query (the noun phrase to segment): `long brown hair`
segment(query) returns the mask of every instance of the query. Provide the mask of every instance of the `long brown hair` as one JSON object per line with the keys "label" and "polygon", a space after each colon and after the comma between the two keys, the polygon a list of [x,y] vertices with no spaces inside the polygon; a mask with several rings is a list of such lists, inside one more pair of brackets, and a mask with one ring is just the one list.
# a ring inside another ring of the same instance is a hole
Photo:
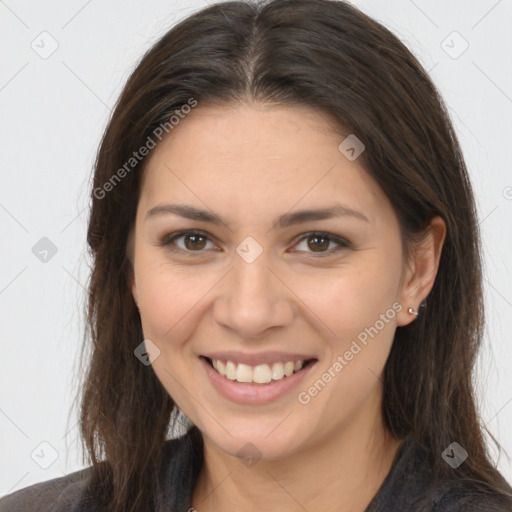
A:
{"label": "long brown hair", "polygon": [[[384,392],[382,411],[386,426],[397,439],[412,434],[428,452],[435,477],[472,481],[484,489],[506,493],[507,484],[490,462],[476,408],[472,377],[475,360],[482,338],[484,323],[480,242],[474,200],[464,160],[444,104],[430,78],[409,50],[388,30],[347,3],[331,0],[277,0],[263,3],[227,2],[210,6],[186,18],[166,33],[143,57],[127,81],[105,131],[96,157],[87,240],[93,260],[87,316],[90,360],[84,384],[81,411],[81,432],[86,453],[94,466],[95,481],[110,511],[149,511],[159,469],[164,462],[161,455],[175,405],[151,369],[134,357],[134,350],[143,340],[140,318],[129,287],[132,269],[126,247],[133,228],[145,159],[128,168],[124,165],[170,117],[193,99],[199,105],[255,101],[279,105],[303,105],[335,116],[343,129],[365,142],[364,167],[390,199],[400,222],[405,248],[436,214],[444,219],[448,230],[435,283],[418,320],[398,330],[383,374]],[[467,460],[454,472],[441,457],[442,451],[455,440],[470,454]]]}

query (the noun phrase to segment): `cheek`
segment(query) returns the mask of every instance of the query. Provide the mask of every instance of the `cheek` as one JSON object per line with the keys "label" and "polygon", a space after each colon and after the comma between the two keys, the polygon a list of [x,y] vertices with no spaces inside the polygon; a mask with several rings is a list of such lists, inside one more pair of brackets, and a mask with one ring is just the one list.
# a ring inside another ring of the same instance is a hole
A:
{"label": "cheek", "polygon": [[[340,269],[336,272],[332,272],[329,279],[319,277],[301,281],[301,286],[297,293],[318,317],[323,325],[329,328],[324,330],[323,342],[326,358],[320,371],[324,381],[334,382],[318,402],[318,406],[326,401],[346,411],[350,411],[372,391],[389,355],[396,327],[396,316],[402,307],[397,301],[397,293],[400,274],[400,260],[384,258],[381,254],[368,252],[363,263]],[[318,389],[322,389],[322,385],[318,384]],[[318,391],[313,389],[313,395]]]}
{"label": "cheek", "polygon": [[197,414],[189,410],[190,401],[188,378],[197,370],[194,364],[198,363],[193,351],[193,346],[187,341],[193,336],[201,317],[206,313],[206,295],[216,282],[211,276],[186,271],[182,269],[172,268],[166,263],[155,264],[154,258],[145,265],[141,257],[139,261],[141,270],[138,276],[137,288],[141,305],[140,309],[144,338],[153,341],[161,352],[151,365],[157,377],[178,406],[195,418]]}
{"label": "cheek", "polygon": [[202,313],[208,291],[212,289],[217,281],[214,275],[199,272],[192,269],[178,268],[149,255],[146,259],[140,257],[138,273],[136,271],[137,289],[144,336],[155,341],[161,350],[172,350],[175,346],[187,340],[197,322],[197,317]]}
{"label": "cheek", "polygon": [[348,265],[335,269],[330,269],[328,273],[321,273],[301,278],[294,287],[294,291],[301,300],[314,315],[326,328],[326,334],[336,340],[346,340],[368,327],[372,326],[381,318],[381,314],[388,314],[386,325],[394,322],[396,312],[392,305],[397,301],[400,275],[400,267],[391,260],[386,260],[381,265],[380,258],[368,257],[365,261],[356,265]]}
{"label": "cheek", "polygon": [[[322,352],[325,356],[317,372],[309,381],[303,385],[298,396],[299,403],[305,406],[304,412],[319,430],[333,428],[341,421],[348,421],[371,396],[375,397],[376,389],[379,384],[379,377],[384,367],[391,348],[396,327],[396,316],[401,307],[396,301],[396,290],[395,279],[380,277],[373,272],[357,272],[353,271],[334,279],[320,293],[321,287],[313,288],[309,282],[310,296],[303,302],[314,304],[312,308],[329,329],[319,342],[324,346]],[[325,410],[333,411],[326,415]],[[391,268],[388,277],[393,272]]]}

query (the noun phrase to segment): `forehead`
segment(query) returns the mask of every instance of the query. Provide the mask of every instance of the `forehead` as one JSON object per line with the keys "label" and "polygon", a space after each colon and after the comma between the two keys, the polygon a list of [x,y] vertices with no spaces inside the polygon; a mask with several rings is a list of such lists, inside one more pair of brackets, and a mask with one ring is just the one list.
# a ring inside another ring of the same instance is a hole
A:
{"label": "forehead", "polygon": [[250,215],[299,207],[319,206],[334,200],[360,209],[364,208],[368,217],[379,217],[392,207],[374,179],[356,161],[349,161],[337,148],[347,135],[332,115],[306,107],[282,107],[252,104],[232,106],[198,106],[182,120],[153,151],[147,163],[142,184],[141,201],[147,209],[173,198],[214,208],[232,208],[238,216]]}

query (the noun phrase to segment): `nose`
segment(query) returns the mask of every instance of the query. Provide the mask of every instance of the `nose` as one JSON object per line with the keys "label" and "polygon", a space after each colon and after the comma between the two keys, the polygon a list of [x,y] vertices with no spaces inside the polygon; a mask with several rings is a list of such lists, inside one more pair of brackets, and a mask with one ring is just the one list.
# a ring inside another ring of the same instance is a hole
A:
{"label": "nose", "polygon": [[237,337],[250,338],[257,338],[262,336],[268,329],[289,326],[292,322],[297,309],[293,292],[285,285],[287,284],[277,271],[271,268],[264,252],[253,263],[248,263],[235,254],[232,269],[223,281],[222,285],[218,289],[218,295],[215,300],[213,311],[214,320],[220,325],[237,333]]}

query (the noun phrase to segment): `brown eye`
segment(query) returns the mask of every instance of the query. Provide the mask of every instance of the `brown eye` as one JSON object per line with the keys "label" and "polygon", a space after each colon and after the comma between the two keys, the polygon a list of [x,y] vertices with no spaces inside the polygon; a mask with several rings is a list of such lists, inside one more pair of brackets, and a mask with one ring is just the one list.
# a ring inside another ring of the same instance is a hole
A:
{"label": "brown eye", "polygon": [[308,247],[315,252],[318,250],[321,252],[326,249],[328,248],[330,240],[326,237],[317,236],[313,236],[308,238],[309,241],[312,241],[312,243],[308,243]]}
{"label": "brown eye", "polygon": [[206,243],[206,239],[207,238],[202,235],[198,235],[195,234],[191,235],[187,235],[183,236],[185,242],[184,243],[185,247],[190,250],[202,249],[205,247]]}
{"label": "brown eye", "polygon": [[[350,247],[350,243],[347,241],[337,236],[322,232],[318,233],[309,233],[302,237],[294,249],[307,254],[315,253],[318,255],[329,255],[339,251]],[[305,245],[305,249],[300,248],[301,244]],[[328,248],[333,244],[331,249]]]}
{"label": "brown eye", "polygon": [[171,251],[179,251],[187,253],[197,252],[198,253],[203,252],[203,250],[212,247],[207,247],[208,242],[213,245],[206,234],[198,232],[188,231],[166,236],[161,240],[160,245]]}

